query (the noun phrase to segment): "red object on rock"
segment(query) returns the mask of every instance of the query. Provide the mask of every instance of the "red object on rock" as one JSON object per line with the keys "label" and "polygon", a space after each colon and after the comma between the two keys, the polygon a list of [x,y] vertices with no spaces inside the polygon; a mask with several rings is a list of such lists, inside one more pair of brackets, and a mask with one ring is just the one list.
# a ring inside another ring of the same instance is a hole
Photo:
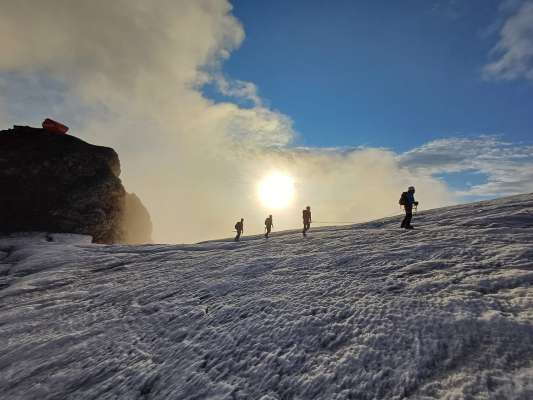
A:
{"label": "red object on rock", "polygon": [[69,129],[68,127],[58,122],[48,118],[43,121],[42,126],[44,129],[50,132],[60,134],[65,134]]}

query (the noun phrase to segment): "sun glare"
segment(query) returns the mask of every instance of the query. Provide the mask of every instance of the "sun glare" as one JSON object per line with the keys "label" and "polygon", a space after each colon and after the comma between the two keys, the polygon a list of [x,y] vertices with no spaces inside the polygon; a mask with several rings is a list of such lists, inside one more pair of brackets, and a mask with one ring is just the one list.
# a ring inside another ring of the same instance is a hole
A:
{"label": "sun glare", "polygon": [[259,185],[259,197],[264,206],[275,209],[285,208],[290,204],[294,196],[294,180],[290,176],[280,173],[273,173],[264,178]]}

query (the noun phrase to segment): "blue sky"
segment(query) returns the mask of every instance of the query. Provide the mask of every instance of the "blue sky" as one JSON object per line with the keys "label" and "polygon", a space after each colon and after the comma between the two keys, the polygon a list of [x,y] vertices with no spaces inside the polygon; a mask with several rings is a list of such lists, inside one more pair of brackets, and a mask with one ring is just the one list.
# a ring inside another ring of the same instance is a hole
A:
{"label": "blue sky", "polygon": [[498,32],[505,19],[501,1],[487,0],[461,1],[343,1],[327,2],[315,0],[295,1],[274,0],[268,1],[233,0],[233,13],[243,24],[246,35],[244,42],[223,65],[223,73],[232,78],[253,82],[258,88],[260,96],[268,101],[269,106],[289,116],[300,135],[296,144],[319,147],[342,146],[377,146],[403,152],[434,139],[453,136],[470,137],[486,134],[496,134],[514,142],[531,141],[533,85],[524,79],[505,80],[483,79],[483,67],[490,61],[492,49],[498,41]]}

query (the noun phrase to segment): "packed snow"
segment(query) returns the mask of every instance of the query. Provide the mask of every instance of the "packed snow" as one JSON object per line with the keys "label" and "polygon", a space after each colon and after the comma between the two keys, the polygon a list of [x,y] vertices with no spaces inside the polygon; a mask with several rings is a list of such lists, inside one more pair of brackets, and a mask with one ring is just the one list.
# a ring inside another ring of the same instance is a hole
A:
{"label": "packed snow", "polygon": [[492,201],[421,212],[414,217],[415,231],[400,230],[400,216],[354,226],[313,228],[304,239],[299,231],[273,233],[269,240],[261,236],[245,237],[237,244],[230,239],[189,245],[110,246],[90,244],[89,237],[55,234],[18,235],[0,240],[0,396],[4,399],[472,399],[533,399],[533,195],[523,195]]}

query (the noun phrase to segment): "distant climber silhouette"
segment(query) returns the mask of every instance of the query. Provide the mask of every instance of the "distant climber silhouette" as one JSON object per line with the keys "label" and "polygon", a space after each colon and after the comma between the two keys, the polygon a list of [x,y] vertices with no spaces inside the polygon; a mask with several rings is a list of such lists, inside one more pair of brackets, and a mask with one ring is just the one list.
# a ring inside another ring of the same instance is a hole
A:
{"label": "distant climber silhouette", "polygon": [[413,216],[413,205],[416,209],[419,203],[414,199],[415,188],[412,186],[410,186],[407,192],[403,192],[400,197],[399,204],[404,207],[405,211],[405,216],[401,224],[401,228],[410,229],[414,229],[413,225],[411,225],[411,221]]}
{"label": "distant climber silhouette", "polygon": [[311,210],[310,206],[308,206],[302,211],[303,225],[303,230],[302,232],[303,236],[306,236],[306,232],[310,229],[310,225],[312,221],[311,216]]}
{"label": "distant climber silhouette", "polygon": [[265,228],[266,232],[265,234],[265,238],[268,238],[270,233],[273,226],[273,219],[272,215],[270,215],[266,218],[265,223]]}
{"label": "distant climber silhouette", "polygon": [[237,234],[234,240],[237,241],[239,241],[240,237],[243,232],[244,228],[244,218],[240,218],[242,219],[235,224],[235,229],[237,232]]}

